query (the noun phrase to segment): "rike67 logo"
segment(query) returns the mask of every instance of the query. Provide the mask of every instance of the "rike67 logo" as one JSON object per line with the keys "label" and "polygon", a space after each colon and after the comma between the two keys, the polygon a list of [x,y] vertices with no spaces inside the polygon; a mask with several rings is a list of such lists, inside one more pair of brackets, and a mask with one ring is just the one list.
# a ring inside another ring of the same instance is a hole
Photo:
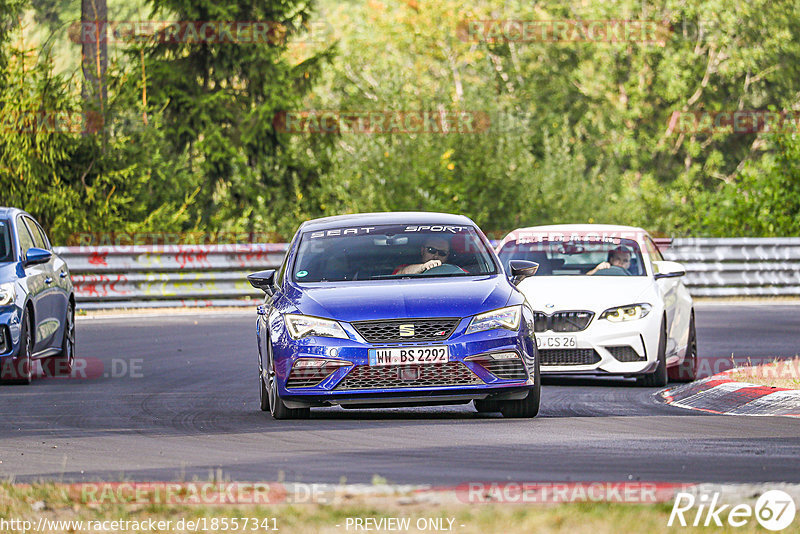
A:
{"label": "rike67 logo", "polygon": [[741,527],[747,524],[753,517],[764,528],[771,531],[780,531],[788,527],[793,523],[796,512],[795,500],[787,493],[781,490],[771,490],[762,494],[757,500],[754,506],[747,504],[721,504],[719,491],[712,494],[702,493],[698,495],[682,492],[677,493],[667,526],[679,525],[683,526],[706,527],[711,526],[722,527],[726,524],[732,527]]}

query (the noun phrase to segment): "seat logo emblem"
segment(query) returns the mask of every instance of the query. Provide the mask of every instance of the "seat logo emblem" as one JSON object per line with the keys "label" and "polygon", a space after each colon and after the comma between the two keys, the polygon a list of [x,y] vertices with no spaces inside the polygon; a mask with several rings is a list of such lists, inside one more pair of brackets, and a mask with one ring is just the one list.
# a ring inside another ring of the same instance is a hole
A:
{"label": "seat logo emblem", "polygon": [[399,327],[399,335],[402,337],[413,337],[415,333],[413,324],[400,324]]}

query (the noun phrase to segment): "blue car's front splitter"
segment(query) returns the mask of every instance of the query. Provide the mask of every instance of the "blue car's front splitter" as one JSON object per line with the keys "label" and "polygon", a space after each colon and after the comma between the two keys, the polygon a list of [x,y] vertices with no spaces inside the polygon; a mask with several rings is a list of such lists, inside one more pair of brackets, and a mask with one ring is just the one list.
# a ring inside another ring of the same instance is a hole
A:
{"label": "blue car's front splitter", "polygon": [[295,408],[314,406],[328,406],[339,405],[343,407],[357,407],[361,408],[395,406],[425,406],[464,403],[477,399],[508,400],[521,399],[525,397],[532,386],[519,383],[510,385],[506,384],[502,385],[462,387],[412,388],[402,391],[394,390],[388,391],[376,390],[360,392],[331,392],[323,394],[289,395],[281,398],[288,407]]}

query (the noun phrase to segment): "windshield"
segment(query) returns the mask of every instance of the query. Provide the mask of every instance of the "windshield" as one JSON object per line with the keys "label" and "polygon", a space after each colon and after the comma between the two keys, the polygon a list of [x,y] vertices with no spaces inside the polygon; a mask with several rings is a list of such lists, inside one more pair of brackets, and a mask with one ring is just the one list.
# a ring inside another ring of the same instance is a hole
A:
{"label": "windshield", "polygon": [[430,277],[446,277],[497,274],[497,269],[491,249],[485,245],[475,228],[470,226],[416,225],[385,225],[369,227],[341,227],[306,233],[302,235],[293,271],[293,280],[297,282],[372,280]]}
{"label": "windshield", "polygon": [[9,262],[13,261],[13,250],[10,237],[8,222],[4,220],[0,220],[0,262]]}
{"label": "windshield", "polygon": [[498,254],[504,266],[508,269],[509,261],[515,259],[537,262],[539,266],[535,276],[567,276],[571,275],[616,276],[645,276],[645,272],[640,247],[635,240],[613,237],[577,239],[553,239],[545,236],[540,239],[513,241],[506,242]]}

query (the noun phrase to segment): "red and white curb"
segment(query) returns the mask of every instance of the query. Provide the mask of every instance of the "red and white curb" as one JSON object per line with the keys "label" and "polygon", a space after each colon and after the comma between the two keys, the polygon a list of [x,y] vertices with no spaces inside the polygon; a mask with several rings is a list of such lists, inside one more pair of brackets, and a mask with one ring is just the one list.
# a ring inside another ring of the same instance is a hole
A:
{"label": "red and white curb", "polygon": [[728,377],[729,371],[687,384],[663,390],[657,394],[666,404],[682,408],[717,414],[732,415],[800,417],[800,390],[771,387],[735,381]]}

